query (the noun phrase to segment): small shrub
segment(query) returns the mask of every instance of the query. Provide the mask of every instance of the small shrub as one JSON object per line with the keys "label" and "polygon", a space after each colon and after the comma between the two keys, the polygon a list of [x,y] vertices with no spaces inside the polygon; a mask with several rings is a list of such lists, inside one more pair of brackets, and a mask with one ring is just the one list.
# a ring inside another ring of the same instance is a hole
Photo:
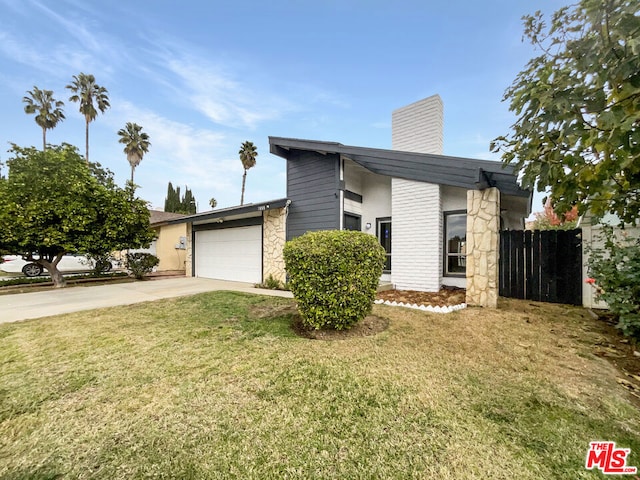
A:
{"label": "small shrub", "polygon": [[159,258],[149,253],[138,253],[126,253],[126,267],[137,279],[141,279],[153,270],[153,268],[159,264]]}
{"label": "small shrub", "polygon": [[285,290],[286,288],[281,281],[275,278],[270,274],[264,281],[264,282],[256,285],[257,289],[258,288],[277,290]]}
{"label": "small shrub", "polygon": [[329,328],[340,330],[350,328],[370,313],[386,257],[385,252],[375,237],[366,233],[350,231],[320,231],[308,233],[286,243],[284,249],[284,258],[289,280],[288,284],[295,297],[303,322],[316,329]]}
{"label": "small shrub", "polygon": [[617,327],[621,329],[624,335],[640,340],[640,239],[634,239],[622,234],[618,239],[610,226],[604,226],[603,233],[605,244],[603,249],[592,249],[589,261],[589,272],[593,279],[587,279],[587,283],[592,283],[596,289],[598,298],[606,302],[610,311],[616,315],[618,319]]}
{"label": "small shrub", "polygon": [[89,262],[89,266],[93,266],[93,273],[95,276],[99,276],[105,272],[111,271],[112,262],[115,260],[110,252],[101,252],[99,253],[87,253],[86,256]]}

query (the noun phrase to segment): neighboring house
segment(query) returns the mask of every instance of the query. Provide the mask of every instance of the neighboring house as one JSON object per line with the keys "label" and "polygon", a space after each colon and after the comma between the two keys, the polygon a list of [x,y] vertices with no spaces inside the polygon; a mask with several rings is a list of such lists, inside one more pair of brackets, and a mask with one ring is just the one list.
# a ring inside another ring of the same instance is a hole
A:
{"label": "neighboring house", "polygon": [[187,240],[187,231],[185,223],[168,223],[187,216],[183,214],[154,210],[150,210],[150,226],[156,233],[156,238],[148,249],[144,250],[157,256],[160,261],[156,271],[184,271],[185,267]]}
{"label": "neighboring house", "polygon": [[493,307],[497,304],[499,230],[504,229],[522,229],[531,207],[531,192],[519,188],[515,173],[498,162],[442,156],[442,102],[437,95],[395,111],[392,116],[393,150],[349,146],[334,142],[275,137],[269,137],[271,153],[286,159],[287,195],[283,199],[193,215],[173,222],[187,222],[187,275],[244,281],[257,283],[270,275],[285,280],[282,250],[285,241],[314,230],[353,229],[376,235],[388,253],[383,279],[399,289],[438,291],[442,285],[467,287],[467,303]]}
{"label": "neighboring house", "polygon": [[185,222],[179,223],[174,223],[188,216],[182,214],[149,209],[150,217],[150,226],[154,231],[156,236],[148,248],[138,249],[131,249],[113,253],[115,259],[124,263],[126,253],[149,253],[158,257],[159,261],[158,266],[154,268],[154,271],[185,271],[185,267],[187,244],[187,225]]}
{"label": "neighboring house", "polygon": [[[620,227],[619,217],[609,214],[605,215],[600,221],[595,221],[591,215],[587,214],[580,218],[577,227],[582,229],[582,256],[583,262],[582,279],[585,280],[589,277],[588,264],[591,250],[602,249],[604,246],[604,238],[602,234],[603,225],[609,225],[613,227],[617,236],[625,235],[631,238],[640,238],[640,226],[626,226],[623,231]],[[607,308],[607,304],[601,300],[597,300],[595,287],[583,281],[582,284],[582,292],[583,306],[589,308],[596,308],[603,309]]]}

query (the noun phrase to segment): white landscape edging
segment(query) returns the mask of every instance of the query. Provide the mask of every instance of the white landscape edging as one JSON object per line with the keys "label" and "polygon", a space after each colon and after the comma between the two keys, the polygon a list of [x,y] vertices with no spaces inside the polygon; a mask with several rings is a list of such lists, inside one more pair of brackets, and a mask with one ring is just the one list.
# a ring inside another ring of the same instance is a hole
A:
{"label": "white landscape edging", "polygon": [[381,304],[389,306],[397,306],[425,311],[433,313],[449,313],[463,309],[467,307],[467,303],[464,303],[452,306],[443,306],[445,307],[427,305],[429,306],[422,305],[411,304],[400,302],[391,301],[387,300],[378,299],[373,302],[376,304]]}

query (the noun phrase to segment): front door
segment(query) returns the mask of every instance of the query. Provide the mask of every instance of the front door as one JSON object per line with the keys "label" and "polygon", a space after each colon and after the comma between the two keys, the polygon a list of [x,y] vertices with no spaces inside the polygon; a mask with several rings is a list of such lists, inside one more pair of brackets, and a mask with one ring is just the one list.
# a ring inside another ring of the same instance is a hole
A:
{"label": "front door", "polygon": [[391,273],[391,238],[392,240],[391,231],[391,218],[387,217],[388,218],[381,218],[377,219],[377,234],[378,238],[386,253],[386,260],[384,268],[384,273]]}

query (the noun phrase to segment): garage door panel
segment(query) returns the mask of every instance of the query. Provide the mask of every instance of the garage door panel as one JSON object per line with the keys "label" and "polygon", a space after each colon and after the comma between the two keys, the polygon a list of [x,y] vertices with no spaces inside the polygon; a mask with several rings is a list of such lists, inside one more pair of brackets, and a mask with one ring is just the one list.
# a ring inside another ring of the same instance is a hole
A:
{"label": "garage door panel", "polygon": [[261,225],[212,230],[196,232],[195,243],[195,275],[200,277],[255,283],[259,283],[262,279],[262,230]]}

